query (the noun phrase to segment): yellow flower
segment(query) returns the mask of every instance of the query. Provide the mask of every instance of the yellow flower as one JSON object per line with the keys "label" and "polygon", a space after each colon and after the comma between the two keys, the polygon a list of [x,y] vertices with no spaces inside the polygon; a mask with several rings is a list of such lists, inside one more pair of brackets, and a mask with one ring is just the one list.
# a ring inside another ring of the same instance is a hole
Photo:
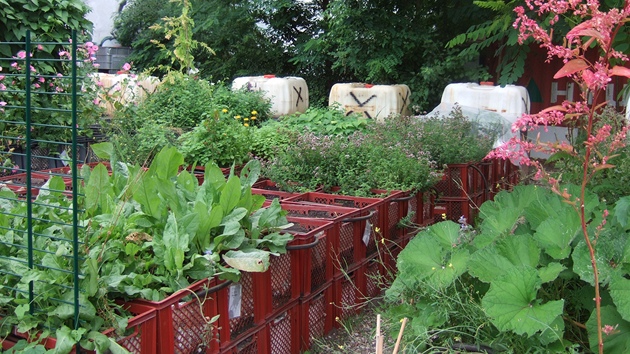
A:
{"label": "yellow flower", "polygon": [[242,120],[246,121],[249,121],[249,118],[245,118]]}
{"label": "yellow flower", "polygon": [[223,109],[222,110],[223,113],[227,113],[229,111],[225,108]]}
{"label": "yellow flower", "polygon": [[253,116],[252,115],[251,120],[256,120],[256,118],[257,117]]}
{"label": "yellow flower", "polygon": [[257,115],[257,111],[255,110],[254,110],[250,113],[253,115]]}
{"label": "yellow flower", "polygon": [[234,118],[238,120],[239,119],[242,117],[239,115],[235,116]]}
{"label": "yellow flower", "polygon": [[244,124],[245,127],[249,127],[249,124],[247,123]]}
{"label": "yellow flower", "polygon": [[380,232],[380,228],[378,227],[377,227],[374,229],[376,233],[379,233]]}
{"label": "yellow flower", "polygon": [[447,218],[446,212],[445,214],[444,212],[441,216],[443,220],[446,220]]}

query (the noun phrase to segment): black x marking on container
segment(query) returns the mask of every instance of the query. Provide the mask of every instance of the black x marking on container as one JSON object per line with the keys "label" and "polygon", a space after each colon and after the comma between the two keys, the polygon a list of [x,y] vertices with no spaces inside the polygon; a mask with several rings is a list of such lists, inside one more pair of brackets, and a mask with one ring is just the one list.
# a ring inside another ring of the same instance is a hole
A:
{"label": "black x marking on container", "polygon": [[402,99],[402,103],[401,108],[399,114],[402,114],[404,109],[407,105],[407,101],[409,97],[410,91],[408,91],[407,89],[406,94],[403,98],[402,93],[399,93]]}
{"label": "black x marking on container", "polygon": [[302,87],[299,87],[299,91],[294,85],[293,88],[296,93],[297,93],[296,104],[295,106],[298,107],[299,101],[305,102],[302,96]]}

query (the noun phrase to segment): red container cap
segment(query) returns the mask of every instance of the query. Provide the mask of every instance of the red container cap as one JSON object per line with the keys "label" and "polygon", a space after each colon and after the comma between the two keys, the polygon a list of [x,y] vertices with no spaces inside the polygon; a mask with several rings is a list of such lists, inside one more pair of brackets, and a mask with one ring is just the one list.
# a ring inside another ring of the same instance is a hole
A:
{"label": "red container cap", "polygon": [[481,84],[479,85],[486,86],[494,86],[494,82],[488,81],[483,81],[479,83]]}
{"label": "red container cap", "polygon": [[375,85],[372,84],[365,84],[365,88],[371,88]]}
{"label": "red container cap", "polygon": [[275,75],[273,74],[266,74],[262,76],[265,78],[275,78]]}

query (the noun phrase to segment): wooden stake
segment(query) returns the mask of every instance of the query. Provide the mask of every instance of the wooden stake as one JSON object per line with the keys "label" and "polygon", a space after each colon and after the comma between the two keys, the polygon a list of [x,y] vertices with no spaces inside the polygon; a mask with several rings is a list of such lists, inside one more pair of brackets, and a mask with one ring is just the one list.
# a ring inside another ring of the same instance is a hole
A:
{"label": "wooden stake", "polygon": [[376,339],[376,354],[383,354],[383,338],[381,334],[381,315],[377,313],[377,318]]}
{"label": "wooden stake", "polygon": [[402,321],[402,323],[397,339],[394,349],[393,354],[397,354],[405,327],[408,320],[408,318],[404,318]]}

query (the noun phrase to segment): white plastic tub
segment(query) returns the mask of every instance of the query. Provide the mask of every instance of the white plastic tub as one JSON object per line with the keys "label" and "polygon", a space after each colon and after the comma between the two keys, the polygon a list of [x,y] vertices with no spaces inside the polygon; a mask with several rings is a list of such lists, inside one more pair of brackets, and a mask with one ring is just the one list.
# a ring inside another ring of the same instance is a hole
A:
{"label": "white plastic tub", "polygon": [[523,113],[529,113],[530,109],[530,102],[528,93],[526,88],[522,86],[510,85],[503,87],[490,84],[464,83],[454,83],[448,85],[443,92],[441,102],[449,104],[470,107],[495,112],[507,117],[513,124]]}
{"label": "white plastic tub", "polygon": [[299,112],[305,112],[309,106],[309,98],[308,89],[305,79],[298,77],[276,77],[272,75],[240,77],[233,80],[232,85],[232,90],[243,89],[247,89],[255,91],[264,91],[264,97],[269,99],[272,105],[271,109],[273,117],[278,117]]}
{"label": "white plastic tub", "polygon": [[331,89],[329,97],[329,105],[340,104],[347,114],[354,112],[361,113],[367,118],[381,120],[392,114],[409,115],[409,109],[410,91],[407,85],[373,85],[362,83],[339,83],[334,85]]}
{"label": "white plastic tub", "polygon": [[124,105],[131,103],[139,103],[146,98],[147,95],[155,91],[160,82],[159,78],[151,76],[142,77],[134,76],[127,74],[116,74],[96,73],[95,78],[101,85],[105,95],[110,97],[101,96],[99,105],[105,108],[107,115],[112,116],[115,110],[113,103],[118,102]]}

